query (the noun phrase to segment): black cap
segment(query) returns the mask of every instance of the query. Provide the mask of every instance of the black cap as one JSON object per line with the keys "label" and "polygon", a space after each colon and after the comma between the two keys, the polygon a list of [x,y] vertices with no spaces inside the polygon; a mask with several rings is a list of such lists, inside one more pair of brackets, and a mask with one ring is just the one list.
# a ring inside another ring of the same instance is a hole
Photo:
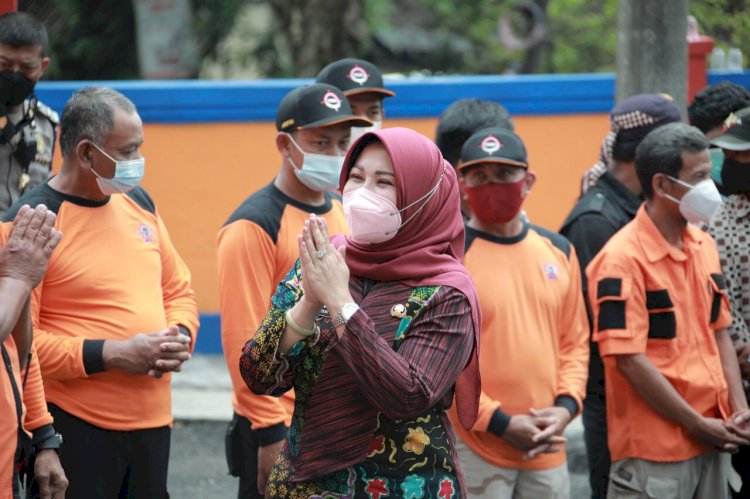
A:
{"label": "black cap", "polygon": [[618,135],[618,140],[629,141],[641,140],[652,130],[664,124],[682,121],[679,107],[668,94],[640,94],[624,99],[611,111],[610,118],[611,130]]}
{"label": "black cap", "polygon": [[335,86],[343,91],[346,96],[365,93],[376,93],[380,94],[384,97],[390,97],[395,95],[395,93],[384,88],[383,78],[381,73],[376,66],[364,60],[351,58],[344,58],[329,64],[321,70],[316,79],[316,83],[325,83]]}
{"label": "black cap", "polygon": [[461,153],[460,162],[458,166],[459,170],[478,163],[491,162],[527,168],[528,164],[526,149],[521,139],[513,132],[504,128],[493,127],[483,129],[475,133],[464,143]]}
{"label": "black cap", "polygon": [[722,135],[713,139],[710,143],[725,149],[735,151],[743,151],[750,150],[750,107],[738,111],[729,115],[725,122],[726,129]]}
{"label": "black cap", "polygon": [[300,129],[329,126],[345,122],[350,122],[352,126],[372,126],[372,122],[365,118],[353,115],[349,102],[340,90],[332,85],[322,84],[312,84],[295,89],[285,96],[278,108],[276,118],[276,127],[278,131],[289,132]]}

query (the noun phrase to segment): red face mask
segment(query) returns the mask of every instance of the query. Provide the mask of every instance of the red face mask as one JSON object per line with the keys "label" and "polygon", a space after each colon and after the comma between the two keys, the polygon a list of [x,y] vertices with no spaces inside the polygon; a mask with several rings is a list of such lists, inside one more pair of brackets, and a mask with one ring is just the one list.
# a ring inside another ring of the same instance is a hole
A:
{"label": "red face mask", "polygon": [[524,178],[514,183],[501,183],[489,182],[483,185],[474,187],[463,186],[464,191],[467,195],[469,207],[479,220],[486,223],[505,223],[509,221],[519,213],[523,200],[522,192],[526,181],[525,175]]}

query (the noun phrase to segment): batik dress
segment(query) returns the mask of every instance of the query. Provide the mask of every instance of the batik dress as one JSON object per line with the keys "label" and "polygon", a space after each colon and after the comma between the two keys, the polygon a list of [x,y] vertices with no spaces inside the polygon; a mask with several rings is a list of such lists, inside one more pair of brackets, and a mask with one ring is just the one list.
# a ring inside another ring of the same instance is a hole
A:
{"label": "batik dress", "polygon": [[276,498],[463,498],[463,478],[454,448],[453,430],[445,413],[451,402],[455,380],[466,365],[473,346],[471,311],[465,296],[453,288],[433,286],[411,288],[399,283],[381,283],[352,277],[350,290],[360,309],[347,323],[345,332],[339,340],[324,309],[318,317],[319,333],[294,345],[285,355],[276,350],[286,326],[284,314],[302,297],[299,263],[278,288],[272,299],[272,306],[254,338],[246,345],[240,364],[243,377],[253,391],[278,396],[293,387],[296,394],[295,410],[286,442],[268,480],[267,495]]}

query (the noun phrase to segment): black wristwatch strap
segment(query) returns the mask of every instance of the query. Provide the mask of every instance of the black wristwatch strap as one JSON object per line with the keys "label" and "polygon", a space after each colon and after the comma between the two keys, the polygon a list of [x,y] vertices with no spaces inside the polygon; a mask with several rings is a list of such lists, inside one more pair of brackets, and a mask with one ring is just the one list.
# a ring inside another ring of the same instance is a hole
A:
{"label": "black wristwatch strap", "polygon": [[56,450],[62,446],[63,440],[61,435],[57,433],[52,425],[45,425],[33,431],[32,444],[35,450],[55,449]]}

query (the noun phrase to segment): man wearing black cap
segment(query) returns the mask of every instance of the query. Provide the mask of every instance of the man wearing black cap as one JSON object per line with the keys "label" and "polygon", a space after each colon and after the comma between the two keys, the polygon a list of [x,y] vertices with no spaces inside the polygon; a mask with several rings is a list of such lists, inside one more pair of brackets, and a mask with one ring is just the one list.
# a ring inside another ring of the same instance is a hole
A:
{"label": "man wearing black cap", "polygon": [[[610,115],[612,150],[600,165],[601,175],[590,189],[583,195],[565,221],[560,232],[571,241],[577,252],[582,273],[583,293],[587,294],[586,266],[615,233],[633,219],[641,203],[642,190],[636,174],[634,161],[636,148],[647,134],[655,128],[668,123],[680,121],[680,111],[672,99],[662,94],[642,94],[625,99],[613,109]],[[587,387],[587,395],[584,401],[583,414],[584,433],[589,466],[589,478],[593,499],[606,497],[610,463],[610,458],[607,443],[607,423],[603,364],[596,344],[592,344]],[[590,307],[586,297],[587,312],[591,323]]]}
{"label": "man wearing black cap", "polygon": [[[725,130],[725,122],[731,114],[750,106],[750,92],[743,87],[731,82],[726,81],[706,87],[698,93],[688,108],[689,122],[703,132],[710,141],[722,135]],[[729,195],[722,185],[721,172],[724,159],[722,148],[715,147],[710,149],[712,164],[712,171],[711,176],[722,194]]]}
{"label": "man wearing black cap", "polygon": [[325,84],[315,84],[293,90],[281,102],[276,115],[276,146],[282,158],[280,170],[273,182],[250,196],[235,210],[219,233],[217,238],[223,348],[233,384],[233,403],[235,414],[227,433],[227,456],[231,474],[240,478],[239,499],[262,497],[268,475],[281,447],[291,420],[294,401],[293,394],[279,398],[253,395],[241,378],[238,366],[242,348],[258,328],[269,307],[276,286],[293,266],[298,254],[297,237],[310,213],[326,218],[331,235],[346,231],[346,222],[339,198],[330,192],[337,190],[344,155],[348,147],[351,126],[372,126],[369,120],[353,115],[345,96],[338,88]]}
{"label": "man wearing black cap", "polygon": [[464,143],[458,168],[462,191],[473,213],[467,224],[465,264],[476,285],[483,316],[480,357],[482,387],[477,422],[470,432],[457,422],[453,425],[460,439],[458,448],[471,497],[494,499],[569,497],[569,482],[562,433],[567,425],[580,410],[585,389],[588,354],[588,326],[581,288],[580,271],[574,249],[563,236],[525,222],[521,216],[521,207],[535,180],[535,174],[529,170],[525,146],[517,135],[503,128],[488,128],[475,133]]}
{"label": "man wearing black cap", "polygon": [[[750,191],[750,106],[730,115],[726,123],[728,127],[724,133],[712,141],[712,145],[721,147],[725,155],[721,172],[722,184],[728,196],[713,218],[709,223],[708,230],[715,240],[719,251],[723,274],[727,282],[727,291],[733,321],[727,330],[737,350],[740,366],[747,389],[750,378],[750,259]],[[741,447],[738,453],[733,456],[733,465],[743,480],[743,488],[736,497],[750,497],[750,447]]]}
{"label": "man wearing black cap", "polygon": [[316,83],[324,83],[332,85],[340,89],[346,96],[355,115],[364,117],[372,121],[373,125],[368,127],[352,126],[351,133],[351,142],[368,131],[380,129],[384,118],[383,99],[387,97],[394,97],[395,93],[385,88],[382,75],[378,68],[369,62],[361,59],[345,58],[329,64],[321,70],[316,79]]}

